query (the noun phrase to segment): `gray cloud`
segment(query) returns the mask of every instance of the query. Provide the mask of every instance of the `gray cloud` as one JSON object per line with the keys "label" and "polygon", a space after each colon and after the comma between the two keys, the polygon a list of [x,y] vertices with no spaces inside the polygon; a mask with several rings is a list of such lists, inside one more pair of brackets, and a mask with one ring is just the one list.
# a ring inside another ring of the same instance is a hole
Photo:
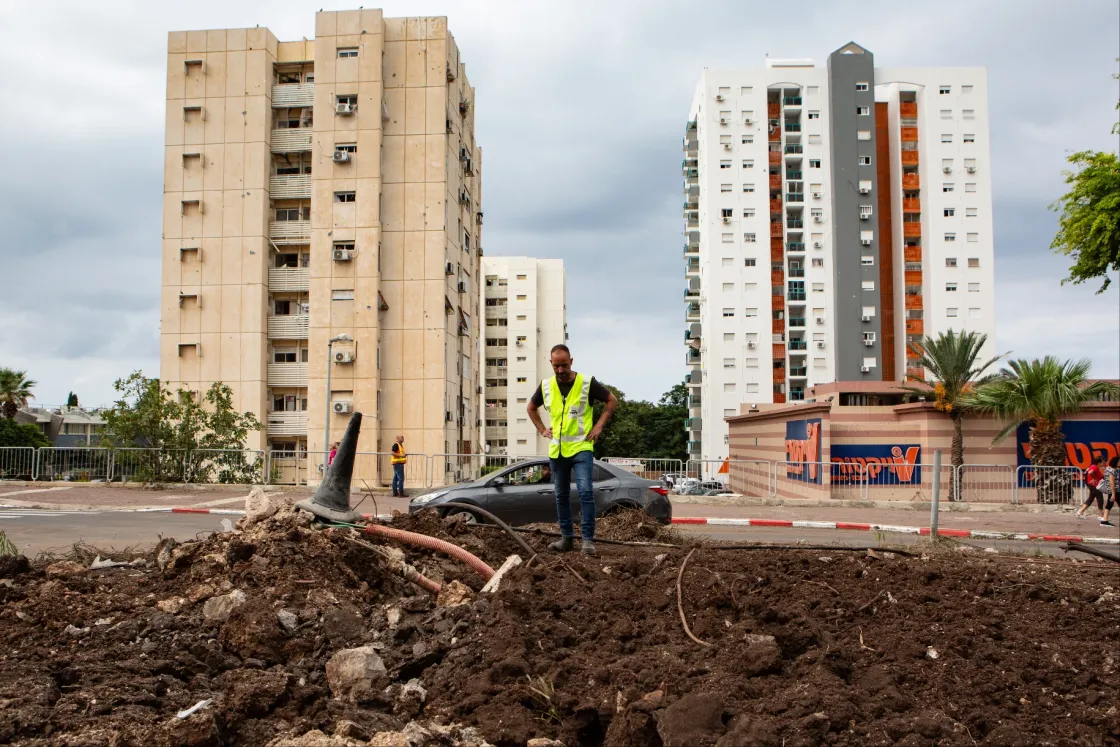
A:
{"label": "gray cloud", "polygon": [[[762,65],[766,55],[823,59],[852,38],[874,51],[879,66],[984,65],[989,69],[997,267],[997,344],[1020,355],[1092,356],[1096,375],[1118,376],[1118,285],[1106,296],[1093,296],[1094,287],[1059,286],[1067,264],[1047,250],[1056,222],[1046,206],[1064,191],[1061,173],[1069,150],[1114,148],[1115,87],[1108,78],[1120,53],[1120,8],[1111,0],[944,2],[902,6],[886,0],[817,4],[798,16],[798,34],[789,34],[789,7],[706,0],[684,4],[577,0],[559,6],[479,0],[439,0],[421,12],[447,15],[477,90],[477,135],[485,150],[483,245],[487,253],[565,258],[567,263],[571,341],[581,366],[635,396],[654,399],[684,376],[679,141],[694,87],[703,69]],[[114,0],[96,6],[65,0],[47,4],[0,7],[0,61],[18,74],[5,78],[5,116],[0,122],[8,172],[0,184],[0,262],[6,277],[0,305],[0,364],[27,368],[40,383],[40,399],[55,402],[76,388],[86,402],[109,401],[112,380],[139,366],[156,373],[166,32],[170,29],[268,26],[284,40],[313,35],[313,7],[297,0],[163,4]],[[384,5],[387,16],[420,12],[414,3],[394,0]]]}

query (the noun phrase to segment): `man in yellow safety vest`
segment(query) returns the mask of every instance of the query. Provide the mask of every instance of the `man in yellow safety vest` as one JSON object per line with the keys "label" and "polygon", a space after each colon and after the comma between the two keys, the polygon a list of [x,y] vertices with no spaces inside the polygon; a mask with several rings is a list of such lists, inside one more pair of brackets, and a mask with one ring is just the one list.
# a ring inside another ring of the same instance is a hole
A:
{"label": "man in yellow safety vest", "polygon": [[[551,361],[555,376],[543,380],[527,406],[528,414],[541,436],[550,440],[549,455],[557,514],[562,538],[548,546],[559,553],[572,550],[574,537],[570,500],[570,484],[574,478],[580,500],[582,553],[595,556],[594,538],[596,509],[593,489],[594,443],[618,406],[618,400],[612,392],[592,377],[572,371],[573,360],[567,345],[559,344],[551,349]],[[593,423],[592,405],[595,400],[607,404],[598,422]],[[544,426],[538,411],[543,405],[550,417],[550,427]]]}
{"label": "man in yellow safety vest", "polygon": [[404,438],[403,434],[398,434],[391,448],[391,464],[393,469],[392,488],[392,496],[405,496],[404,489],[404,468],[407,462],[407,455],[404,443]]}

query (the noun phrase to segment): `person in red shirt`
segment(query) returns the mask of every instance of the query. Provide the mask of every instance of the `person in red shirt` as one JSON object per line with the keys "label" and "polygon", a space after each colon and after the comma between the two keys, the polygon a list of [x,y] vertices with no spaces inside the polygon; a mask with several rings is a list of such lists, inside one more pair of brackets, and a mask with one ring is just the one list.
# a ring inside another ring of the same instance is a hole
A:
{"label": "person in red shirt", "polygon": [[1088,488],[1088,496],[1076,513],[1077,518],[1082,518],[1092,504],[1096,501],[1098,510],[1103,514],[1104,510],[1104,497],[1100,489],[1100,483],[1104,476],[1103,467],[1106,461],[1104,455],[1097,455],[1086,472],[1085,481]]}

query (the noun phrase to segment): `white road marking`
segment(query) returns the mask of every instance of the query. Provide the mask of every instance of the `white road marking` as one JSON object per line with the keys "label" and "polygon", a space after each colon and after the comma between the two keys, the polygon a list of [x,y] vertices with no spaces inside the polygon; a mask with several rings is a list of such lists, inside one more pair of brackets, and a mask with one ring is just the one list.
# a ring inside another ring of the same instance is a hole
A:
{"label": "white road marking", "polygon": [[73,489],[73,486],[62,486],[58,487],[22,490],[0,493],[0,498],[18,495],[34,494],[39,493],[58,491],[69,490]]}
{"label": "white road marking", "polygon": [[71,516],[79,515],[83,516],[96,515],[102,513],[98,511],[60,511],[38,510],[30,509],[25,511],[11,510],[0,512],[0,519],[9,519],[32,518],[48,517]]}
{"label": "white road marking", "polygon": [[246,500],[246,496],[239,496],[241,497],[227,498],[204,502],[191,504],[191,506],[200,508],[205,507],[213,507],[239,503],[244,504]]}

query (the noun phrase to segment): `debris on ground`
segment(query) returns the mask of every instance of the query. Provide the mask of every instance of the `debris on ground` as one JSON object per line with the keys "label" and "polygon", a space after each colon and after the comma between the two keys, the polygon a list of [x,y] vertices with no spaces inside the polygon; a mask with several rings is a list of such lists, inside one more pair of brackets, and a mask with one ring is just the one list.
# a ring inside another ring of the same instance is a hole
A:
{"label": "debris on ground", "polygon": [[[781,549],[720,553],[697,541],[682,574],[683,552],[659,547],[603,545],[600,558],[547,552],[549,537],[521,534],[540,555],[508,568],[497,592],[480,594],[484,582],[472,568],[437,552],[313,522],[287,505],[195,542],[164,541],[146,552],[107,553],[83,546],[68,557],[3,559],[0,575],[0,742],[24,745],[245,745],[249,747],[544,747],[598,745],[644,747],[809,744],[847,745],[1104,744],[1120,741],[1120,717],[1113,696],[1120,688],[1115,642],[1120,631],[1115,569],[1056,562],[1044,568],[1001,555],[930,550],[920,558],[850,553]],[[393,518],[392,527],[452,541],[496,568],[523,550],[506,532],[490,527],[464,528],[429,511]],[[604,538],[683,545],[681,534],[633,512],[600,520]],[[440,586],[438,597],[399,575],[401,558]],[[115,565],[89,570],[97,556]]]}

